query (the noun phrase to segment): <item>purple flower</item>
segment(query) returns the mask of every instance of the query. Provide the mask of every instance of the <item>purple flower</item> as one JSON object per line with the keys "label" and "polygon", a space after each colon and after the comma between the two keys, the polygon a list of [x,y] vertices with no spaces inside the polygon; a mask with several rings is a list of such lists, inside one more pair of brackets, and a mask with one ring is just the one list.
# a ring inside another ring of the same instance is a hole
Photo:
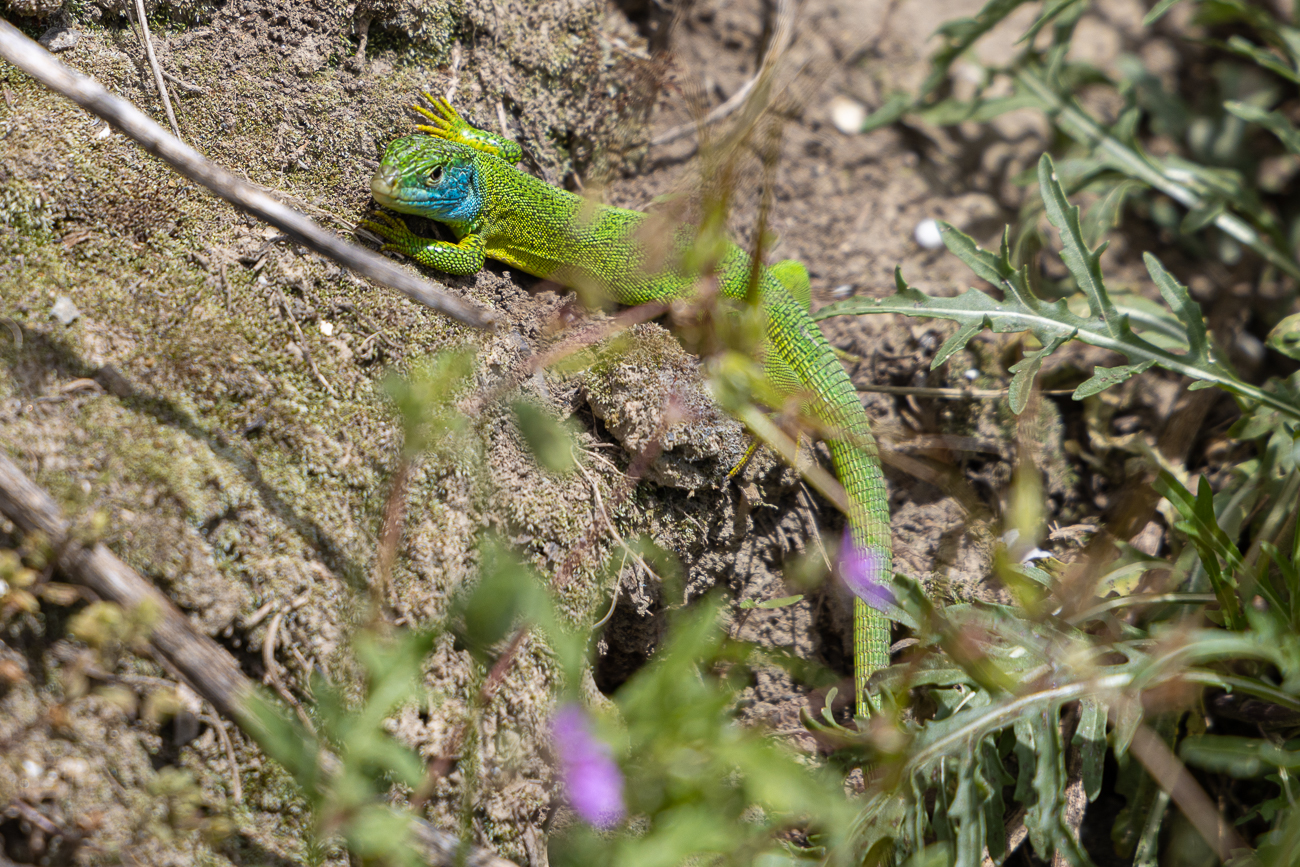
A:
{"label": "purple flower", "polygon": [[558,762],[558,773],[567,793],[570,804],[583,820],[598,828],[609,828],[621,821],[626,813],[622,795],[623,779],[607,745],[592,735],[585,711],[576,704],[566,704],[558,710],[553,721],[553,735]]}
{"label": "purple flower", "polygon": [[868,605],[877,610],[884,610],[885,606],[894,602],[893,594],[883,583],[889,576],[883,575],[885,558],[880,551],[871,547],[854,545],[850,533],[846,532],[842,539],[839,567],[840,576],[850,591]]}

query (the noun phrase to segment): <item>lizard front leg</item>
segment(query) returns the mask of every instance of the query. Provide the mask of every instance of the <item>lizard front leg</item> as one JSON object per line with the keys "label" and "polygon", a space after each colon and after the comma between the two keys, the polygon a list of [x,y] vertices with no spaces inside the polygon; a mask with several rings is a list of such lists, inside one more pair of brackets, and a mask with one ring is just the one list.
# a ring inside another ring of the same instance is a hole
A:
{"label": "lizard front leg", "polygon": [[381,249],[397,251],[409,256],[425,266],[453,275],[463,276],[475,274],[483,268],[485,260],[485,240],[482,234],[474,233],[467,234],[457,243],[453,243],[420,237],[411,232],[402,221],[387,214],[376,212],[371,219],[359,221],[359,225],[373,231],[387,242]]}
{"label": "lizard front leg", "polygon": [[432,121],[432,126],[421,125],[416,128],[432,136],[465,145],[474,149],[494,155],[514,165],[523,160],[523,149],[519,144],[505,137],[470,125],[447,100],[425,92],[424,97],[433,105],[435,112],[417,104],[411,107]]}

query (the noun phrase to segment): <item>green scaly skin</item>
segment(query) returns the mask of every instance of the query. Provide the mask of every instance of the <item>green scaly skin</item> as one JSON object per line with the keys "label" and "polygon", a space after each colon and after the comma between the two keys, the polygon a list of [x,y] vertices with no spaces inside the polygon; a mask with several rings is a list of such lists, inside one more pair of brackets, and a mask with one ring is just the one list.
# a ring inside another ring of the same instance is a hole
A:
{"label": "green scaly skin", "polygon": [[[460,240],[456,244],[414,236],[400,220],[381,214],[363,224],[390,242],[383,248],[399,251],[434,269],[457,275],[474,274],[488,257],[562,285],[601,289],[619,304],[632,305],[690,296],[702,275],[690,273],[681,261],[697,235],[692,226],[677,227],[670,251],[648,250],[645,213],[594,204],[515,169],[523,154],[518,143],[468,125],[446,101],[429,97],[438,114],[416,106],[434,125],[418,127],[427,134],[402,138],[390,144],[372,181],[373,198],[383,207],[445,223]],[[835,469],[850,504],[848,518],[855,547],[870,554],[882,579],[892,575],[892,552],[887,497],[876,444],[856,390],[817,325],[808,317],[809,289],[807,270],[792,260],[755,271],[748,254],[730,242],[714,268],[720,291],[729,299],[746,299],[753,280],[766,317],[765,375],[779,395],[804,395],[813,414],[833,435],[828,441]],[[855,686],[858,715],[867,715],[866,684],[871,674],[889,664],[890,624],[884,614],[855,599]]]}

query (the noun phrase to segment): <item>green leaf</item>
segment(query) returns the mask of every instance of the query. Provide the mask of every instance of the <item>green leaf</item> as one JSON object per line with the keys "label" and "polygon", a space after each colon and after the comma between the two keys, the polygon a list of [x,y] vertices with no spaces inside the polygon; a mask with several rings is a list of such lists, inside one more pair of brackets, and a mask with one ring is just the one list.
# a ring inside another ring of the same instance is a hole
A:
{"label": "green leaf", "polygon": [[1028,767],[1022,767],[1016,790],[1017,800],[1026,806],[1025,825],[1035,852],[1046,861],[1051,859],[1057,847],[1058,829],[1062,822],[1065,783],[1059,731],[1059,706],[1026,715],[1014,725],[1017,744],[1017,753]]}
{"label": "green leaf", "polygon": [[[1087,315],[1076,314],[1065,301],[1043,301],[1029,290],[1026,270],[1013,267],[1005,233],[1000,256],[980,248],[972,239],[949,225],[941,225],[945,245],[982,278],[998,287],[1005,297],[999,301],[974,287],[955,297],[930,297],[908,285],[898,268],[895,272],[896,294],[883,299],[855,298],[822,307],[811,316],[816,322],[833,316],[887,313],[948,319],[958,322],[960,330],[941,347],[949,355],[984,326],[997,333],[1029,331],[1045,346],[1075,337],[1085,343],[1120,353],[1134,366],[1150,363],[1193,379],[1192,388],[1215,386],[1262,405],[1289,419],[1300,420],[1300,404],[1271,386],[1262,388],[1243,381],[1215,360],[1200,309],[1184,288],[1149,254],[1144,258],[1153,278],[1186,333],[1187,353],[1178,354],[1169,336],[1172,320],[1148,316],[1138,321],[1158,332],[1154,342],[1132,331],[1127,312],[1116,307],[1101,279],[1099,258],[1103,248],[1089,249],[1082,237],[1077,208],[1070,206],[1053,174],[1051,159],[1045,156],[1040,162],[1038,172],[1049,217],[1063,236],[1063,257],[1083,292],[1089,309]],[[1030,358],[1018,371],[1016,405],[1025,398],[1041,358]]]}
{"label": "green leaf", "polygon": [[1185,738],[1179,749],[1179,755],[1186,762],[1213,772],[1223,773],[1240,778],[1256,777],[1279,768],[1291,771],[1300,770],[1300,751],[1285,749],[1261,738],[1256,738],[1206,734]]}
{"label": "green leaf", "polygon": [[1147,14],[1142,21],[1143,26],[1149,26],[1162,17],[1174,5],[1181,0],[1160,0]]}
{"label": "green leaf", "polygon": [[1250,59],[1260,66],[1294,83],[1300,84],[1300,76],[1278,56],[1268,49],[1254,44],[1239,35],[1233,35],[1226,41],[1227,48],[1235,53]]}
{"label": "green leaf", "polygon": [[[1196,498],[1167,470],[1162,470],[1154,483],[1155,489],[1172,504],[1183,518],[1174,526],[1186,534],[1195,547],[1223,611],[1228,629],[1239,630],[1245,626],[1236,590],[1236,575],[1244,566],[1240,550],[1220,527],[1214,510],[1213,493],[1206,478],[1201,476]],[[1225,568],[1220,568],[1219,559],[1224,561]]]}
{"label": "green leaf", "polygon": [[803,593],[771,600],[758,602],[748,599],[743,600],[739,603],[739,607],[743,609],[767,609],[765,610],[777,609],[793,605],[803,600],[804,596]]}
{"label": "green leaf", "polygon": [[1265,342],[1268,347],[1292,359],[1300,360],[1300,312],[1289,316],[1280,321],[1269,333]]}
{"label": "green leaf", "polygon": [[497,540],[488,538],[480,548],[481,576],[477,584],[459,594],[453,605],[453,612],[458,616],[459,624],[455,630],[457,638],[480,660],[488,659],[490,648],[506,636],[507,632],[521,618],[528,621],[549,620],[550,600],[533,570],[521,562],[515,553]]}
{"label": "green leaf", "polygon": [[1222,199],[1214,198],[1209,198],[1188,211],[1180,224],[1179,229],[1183,234],[1192,234],[1214,223],[1226,210],[1226,204]]}
{"label": "green leaf", "polygon": [[1090,206],[1083,219],[1083,229],[1086,239],[1091,243],[1099,243],[1104,240],[1106,232],[1119,225],[1124,204],[1129,197],[1148,188],[1146,184],[1138,180],[1127,179],[1111,184],[1101,198]]}
{"label": "green leaf", "polygon": [[962,350],[973,337],[982,331],[985,326],[985,321],[981,318],[962,325],[959,329],[946,339],[937,352],[930,366],[931,371],[936,369],[958,351]]}
{"label": "green leaf", "polygon": [[976,784],[977,759],[979,754],[971,742],[964,753],[958,757],[958,769],[956,790],[948,811],[949,822],[956,821],[957,827],[954,850],[956,857],[952,867],[978,867],[985,844],[984,814],[981,808],[983,800]]}
{"label": "green leaf", "polygon": [[1090,802],[1095,801],[1101,790],[1107,746],[1106,734],[1107,716],[1106,707],[1096,698],[1085,698],[1080,701],[1080,720],[1071,743],[1079,745],[1081,756],[1081,773],[1085,791]]}
{"label": "green leaf", "polygon": [[1013,375],[1009,388],[1009,405],[1014,414],[1019,415],[1027,406],[1033,390],[1033,382],[1045,358],[1054,352],[1069,339],[1073,337],[1074,333],[1053,336],[1052,340],[1038,350],[1027,355],[1020,361],[1009,368]]}
{"label": "green leaf", "polygon": [[1113,735],[1113,748],[1117,758],[1124,758],[1138,727],[1143,719],[1143,710],[1140,701],[1122,701],[1116,709],[1116,717]]}
{"label": "green leaf", "polygon": [[1052,161],[1049,155],[1043,154],[1038,163],[1038,179],[1048,219],[1061,235],[1063,246],[1061,258],[1088,300],[1091,313],[1106,322],[1112,336],[1120,336],[1127,328],[1126,321],[1121,319],[1106,292],[1100,266],[1100,257],[1105,248],[1104,244],[1094,251],[1088,248],[1083,238],[1079,220],[1079,208],[1069,203],[1060,184],[1056,178]]}
{"label": "green leaf", "polygon": [[989,0],[974,17],[950,20],[939,27],[935,34],[943,39],[943,45],[932,57],[930,71],[920,88],[916,98],[918,102],[923,101],[942,86],[947,78],[951,64],[977,40],[1003,20],[1020,6],[1025,4],[1028,0]]}
{"label": "green leaf", "polygon": [[859,132],[864,134],[894,123],[904,115],[912,105],[912,100],[908,95],[901,93],[895,93],[888,97],[884,103],[864,119]]}
{"label": "green leaf", "polygon": [[1259,124],[1276,136],[1291,153],[1300,155],[1300,133],[1286,116],[1279,112],[1266,110],[1259,106],[1239,101],[1227,101],[1223,105],[1228,112],[1246,121]]}
{"label": "green leaf", "polygon": [[1072,396],[1076,401],[1096,394],[1106,389],[1119,384],[1134,376],[1144,372],[1155,364],[1155,360],[1149,360],[1138,364],[1128,365],[1112,368],[1107,368],[1100,366],[1095,366],[1093,376],[1077,387]]}
{"label": "green leaf", "polygon": [[1088,5],[1082,0],[1048,0],[1038,18],[1024,34],[1017,40],[1018,44],[1031,45],[1039,32],[1071,6],[1076,5]]}
{"label": "green leaf", "polygon": [[571,428],[560,422],[543,409],[530,401],[521,399],[512,402],[511,407],[520,430],[531,452],[544,469],[560,474],[567,474],[573,470],[575,462],[573,453],[574,443]]}
{"label": "green leaf", "polygon": [[[950,252],[957,256],[981,278],[995,285],[999,285],[1015,277],[1016,271],[1011,265],[1008,254],[1009,229],[1003,231],[1001,255],[997,255],[980,247],[973,239],[951,225],[943,221],[939,221],[942,240]],[[896,268],[896,287],[901,278]]]}

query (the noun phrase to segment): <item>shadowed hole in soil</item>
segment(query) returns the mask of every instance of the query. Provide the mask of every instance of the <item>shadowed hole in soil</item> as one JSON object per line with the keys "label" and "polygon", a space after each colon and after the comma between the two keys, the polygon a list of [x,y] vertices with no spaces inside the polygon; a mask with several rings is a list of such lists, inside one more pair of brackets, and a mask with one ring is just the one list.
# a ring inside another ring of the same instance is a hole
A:
{"label": "shadowed hole in soil", "polygon": [[633,601],[621,595],[609,622],[604,628],[600,643],[602,650],[596,662],[593,674],[597,686],[604,695],[611,695],[650,659],[661,638],[665,625],[661,600],[656,589],[656,597],[649,611],[642,615]]}

